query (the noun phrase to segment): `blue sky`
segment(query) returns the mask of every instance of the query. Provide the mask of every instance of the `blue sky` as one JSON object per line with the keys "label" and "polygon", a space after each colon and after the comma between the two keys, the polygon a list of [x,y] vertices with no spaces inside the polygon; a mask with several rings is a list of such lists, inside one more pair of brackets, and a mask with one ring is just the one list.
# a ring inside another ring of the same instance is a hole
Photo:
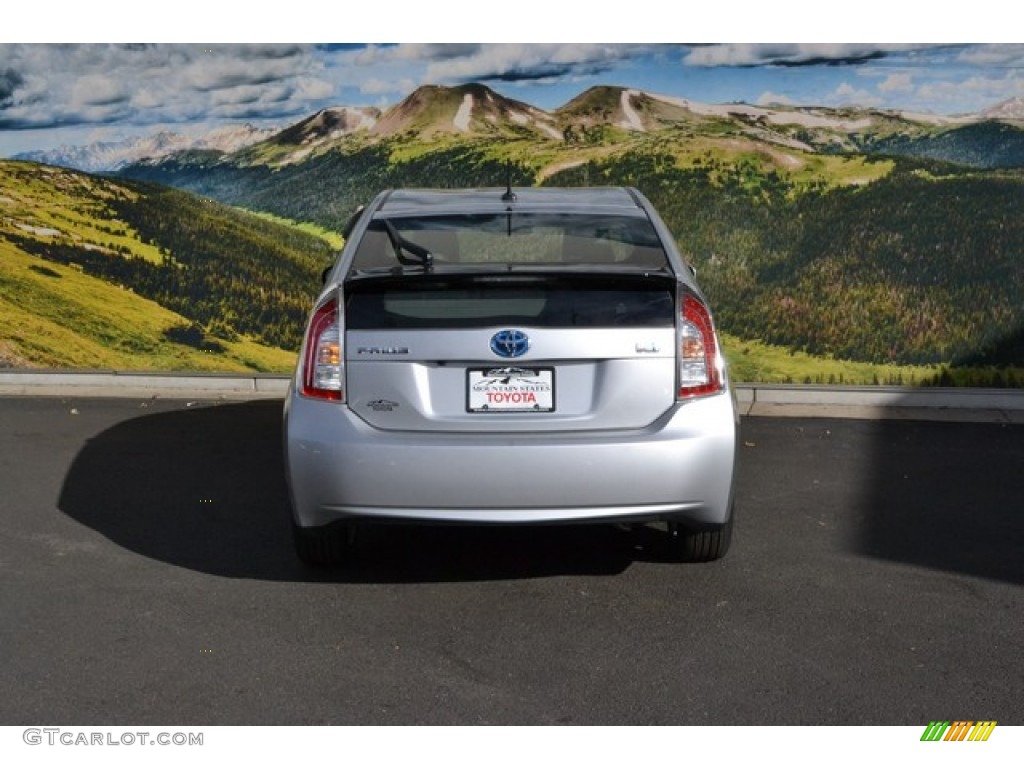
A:
{"label": "blue sky", "polygon": [[[854,105],[951,115],[978,112],[1004,100],[1024,96],[1024,44],[1005,43],[957,44],[744,43],[716,44],[635,43],[627,44],[567,43],[336,44],[304,43],[161,43],[142,45],[94,42],[81,44],[27,43],[0,41],[0,155],[172,130],[203,129],[230,121],[284,126],[326,106],[353,105],[391,106],[419,85],[483,82],[507,96],[552,110],[594,84],[623,85],[704,102],[778,103],[832,107]],[[327,37],[337,25],[324,23],[321,32]],[[392,27],[379,25],[376,34],[392,33]],[[493,6],[505,10],[516,5],[511,2]]]}

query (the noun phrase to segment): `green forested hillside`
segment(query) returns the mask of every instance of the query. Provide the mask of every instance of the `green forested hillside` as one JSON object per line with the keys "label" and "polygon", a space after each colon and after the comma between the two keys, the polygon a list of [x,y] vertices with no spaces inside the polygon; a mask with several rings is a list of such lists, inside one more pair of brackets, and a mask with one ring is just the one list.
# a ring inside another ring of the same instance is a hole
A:
{"label": "green forested hillside", "polygon": [[754,186],[737,174],[723,174],[712,168],[680,169],[669,159],[634,153],[553,175],[549,184],[574,183],[582,174],[605,177],[611,183],[638,183],[669,223],[685,253],[693,260],[723,328],[742,338],[759,339],[817,355],[881,363],[930,364],[957,362],[986,354],[1024,324],[1024,220],[1019,215],[1019,201],[1024,199],[1024,173],[982,173],[901,165],[883,178],[863,186],[805,190],[795,196],[791,187],[768,173]]}
{"label": "green forested hillside", "polygon": [[136,182],[108,180],[73,171],[32,164],[0,161],[0,320],[5,324],[0,349],[0,364],[157,369],[229,370],[288,370],[299,345],[306,311],[318,285],[317,274],[331,259],[331,247],[317,238],[179,191]]}
{"label": "green forested hillside", "polygon": [[901,132],[888,135],[859,137],[858,146],[864,153],[898,155],[939,160],[977,168],[1018,168],[1024,166],[1024,129],[1018,126],[996,121],[988,121],[920,134]]}
{"label": "green forested hillside", "polygon": [[[432,146],[406,161],[393,161],[392,156],[408,148],[398,141],[356,146],[347,151],[332,151],[317,157],[315,162],[287,165],[272,169],[264,165],[238,166],[228,163],[197,165],[182,157],[156,166],[142,165],[129,168],[132,178],[155,181],[249,209],[267,211],[294,221],[310,221],[339,232],[354,210],[384,189],[405,186],[454,187],[505,185],[506,162],[495,154],[495,145],[487,140],[476,140]],[[513,175],[514,184],[533,184],[534,174],[516,166]]]}

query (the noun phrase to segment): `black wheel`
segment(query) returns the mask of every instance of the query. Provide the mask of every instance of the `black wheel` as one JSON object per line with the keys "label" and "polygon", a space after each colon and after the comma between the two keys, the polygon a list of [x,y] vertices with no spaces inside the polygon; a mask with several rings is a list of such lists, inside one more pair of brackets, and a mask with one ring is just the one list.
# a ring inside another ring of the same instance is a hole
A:
{"label": "black wheel", "polygon": [[352,554],[354,539],[354,527],[346,524],[337,524],[323,528],[303,528],[293,523],[293,532],[296,551],[300,559],[309,565],[318,566],[340,565],[348,562]]}
{"label": "black wheel", "polygon": [[689,529],[671,521],[668,528],[670,549],[673,559],[679,562],[710,562],[724,557],[730,547],[733,524],[733,518],[731,514],[727,522],[719,526],[696,529]]}

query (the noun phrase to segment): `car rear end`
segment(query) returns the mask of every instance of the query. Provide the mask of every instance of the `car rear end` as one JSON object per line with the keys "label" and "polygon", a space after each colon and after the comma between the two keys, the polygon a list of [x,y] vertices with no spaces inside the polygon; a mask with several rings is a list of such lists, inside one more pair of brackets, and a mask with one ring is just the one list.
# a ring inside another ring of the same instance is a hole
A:
{"label": "car rear end", "polygon": [[467,192],[401,192],[379,197],[364,213],[313,312],[286,407],[286,461],[300,555],[313,562],[341,558],[354,523],[396,520],[419,523],[520,524],[666,521],[685,559],[715,559],[728,548],[737,429],[735,409],[708,306],[646,200],[632,190],[522,190],[513,202],[496,189]]}

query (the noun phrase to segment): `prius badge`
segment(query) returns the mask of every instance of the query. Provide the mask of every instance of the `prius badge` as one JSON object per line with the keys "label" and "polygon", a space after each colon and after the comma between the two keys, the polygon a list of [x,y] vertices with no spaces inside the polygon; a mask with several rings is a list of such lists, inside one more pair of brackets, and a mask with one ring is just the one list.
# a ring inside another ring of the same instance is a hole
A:
{"label": "prius badge", "polygon": [[531,344],[530,340],[526,333],[520,330],[512,329],[507,329],[498,332],[491,337],[490,344],[491,351],[499,357],[508,358],[520,357],[527,352]]}

